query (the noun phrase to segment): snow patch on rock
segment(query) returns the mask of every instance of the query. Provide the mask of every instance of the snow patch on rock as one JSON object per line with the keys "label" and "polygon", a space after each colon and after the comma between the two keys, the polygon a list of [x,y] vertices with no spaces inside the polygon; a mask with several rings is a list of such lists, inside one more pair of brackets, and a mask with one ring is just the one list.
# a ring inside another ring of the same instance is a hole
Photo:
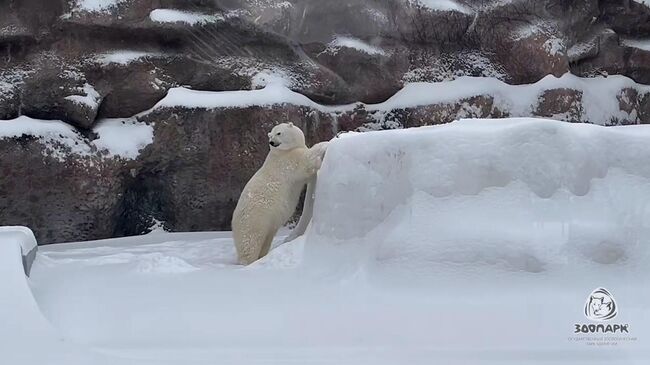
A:
{"label": "snow patch on rock", "polygon": [[[650,39],[622,39],[621,42],[622,45],[629,47],[637,48],[646,51],[650,51]],[[650,5],[650,0],[648,0],[648,1]]]}
{"label": "snow patch on rock", "polygon": [[450,0],[414,0],[414,2],[432,10],[437,11],[454,11],[467,14],[472,14],[471,10],[460,4],[456,1]]}
{"label": "snow patch on rock", "polygon": [[71,153],[82,155],[90,155],[91,149],[81,135],[70,125],[58,120],[41,120],[33,119],[25,116],[21,116],[11,120],[0,121],[0,138],[19,138],[23,136],[31,136],[37,138],[45,147],[43,154],[56,158],[62,162]]}
{"label": "snow patch on rock", "polygon": [[94,12],[100,12],[107,11],[117,6],[122,3],[128,2],[130,0],[76,0],[74,3],[73,10],[79,11]]}
{"label": "snow patch on rock", "polygon": [[98,108],[101,100],[100,94],[96,91],[92,85],[85,83],[83,87],[76,88],[80,95],[70,95],[65,97],[64,99],[72,101],[74,103],[82,105],[94,110]]}
{"label": "snow patch on rock", "polygon": [[251,87],[254,89],[259,89],[271,85],[289,87],[292,85],[291,79],[284,70],[276,69],[266,69],[259,72],[252,76],[251,81]]}
{"label": "snow patch on rock", "polygon": [[357,103],[348,105],[332,106],[321,105],[301,94],[297,93],[278,83],[268,84],[264,89],[245,91],[223,91],[219,92],[190,90],[182,87],[170,89],[167,95],[145,114],[158,108],[171,107],[204,108],[208,109],[223,108],[237,108],[262,105],[267,106],[283,104],[306,106],[327,113],[348,112],[362,104],[368,112],[389,112],[393,110],[440,104],[454,103],[477,96],[486,96],[493,99],[495,107],[513,117],[525,117],[534,115],[544,91],[554,89],[572,89],[582,93],[582,104],[584,111],[581,120],[595,124],[607,125],[616,120],[625,120],[630,114],[620,108],[618,97],[623,89],[630,88],[642,94],[650,93],[650,86],[639,84],[624,76],[616,75],[606,77],[581,78],[568,73],[558,78],[550,74],[535,84],[510,85],[495,78],[463,76],[451,81],[429,83],[424,82],[407,83],[401,90],[384,102],[377,104],[369,104]]}
{"label": "snow patch on rock", "polygon": [[224,19],[222,15],[214,15],[171,9],[155,9],[151,11],[149,16],[152,21],[160,23],[183,23],[191,25],[214,23]]}
{"label": "snow patch on rock", "polygon": [[119,156],[128,159],[133,159],[137,158],[141,150],[153,142],[154,132],[152,126],[135,120],[130,118],[113,118],[100,120],[94,127],[93,130],[100,137],[92,142],[98,149],[107,151],[109,156]]}
{"label": "snow patch on rock", "polygon": [[379,55],[383,56],[386,55],[386,52],[380,48],[369,44],[357,38],[346,36],[336,36],[327,46],[325,51],[332,54],[336,54],[342,48],[350,48],[371,55]]}
{"label": "snow patch on rock", "polygon": [[103,65],[116,64],[123,65],[127,65],[133,62],[148,58],[156,58],[164,56],[163,54],[154,52],[148,52],[128,50],[117,50],[97,55],[95,58],[96,61]]}

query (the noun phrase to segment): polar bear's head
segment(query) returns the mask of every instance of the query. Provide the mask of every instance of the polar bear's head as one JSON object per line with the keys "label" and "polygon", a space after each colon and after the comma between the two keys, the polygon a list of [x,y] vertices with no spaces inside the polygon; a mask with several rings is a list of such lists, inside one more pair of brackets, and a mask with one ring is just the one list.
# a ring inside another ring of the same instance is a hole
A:
{"label": "polar bear's head", "polygon": [[283,150],[289,150],[294,148],[305,147],[305,138],[302,130],[291,123],[283,123],[274,127],[268,135],[269,139],[269,144],[272,150],[274,149]]}

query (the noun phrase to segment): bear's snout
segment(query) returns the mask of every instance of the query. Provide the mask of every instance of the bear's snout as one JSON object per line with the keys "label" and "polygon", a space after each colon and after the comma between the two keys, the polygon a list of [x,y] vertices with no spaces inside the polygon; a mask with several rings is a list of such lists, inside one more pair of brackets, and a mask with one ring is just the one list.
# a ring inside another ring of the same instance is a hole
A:
{"label": "bear's snout", "polygon": [[280,144],[276,142],[271,140],[270,142],[269,140],[269,144],[273,147],[278,147],[279,145]]}

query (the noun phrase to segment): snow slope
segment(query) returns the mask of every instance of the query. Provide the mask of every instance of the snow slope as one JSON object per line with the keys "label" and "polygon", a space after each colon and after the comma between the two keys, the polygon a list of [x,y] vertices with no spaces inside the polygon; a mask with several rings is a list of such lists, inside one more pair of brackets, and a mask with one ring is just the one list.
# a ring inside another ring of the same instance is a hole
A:
{"label": "snow slope", "polygon": [[4,229],[0,231],[0,363],[7,364],[107,364],[103,355],[86,350],[79,346],[65,342],[57,332],[43,316],[33,296],[24,273],[21,252],[33,245],[33,238],[26,234],[17,234],[16,227],[11,227],[11,231]]}
{"label": "snow slope", "polygon": [[[435,127],[344,135],[332,141],[319,176],[312,224],[304,238],[274,248],[268,257],[249,267],[236,266],[233,244],[228,233],[152,234],[143,237],[43,246],[34,265],[30,284],[43,314],[70,344],[87,347],[118,364],[212,364],[216,359],[225,364],[313,363],[326,364],[483,364],[643,364],[650,355],[646,341],[650,340],[649,293],[650,195],[650,128],[646,126],[605,127],[531,119],[465,120]],[[617,334],[616,345],[589,345],[588,336],[573,334],[575,323],[591,323],[582,313],[588,294],[602,285],[617,299],[618,314],[611,323],[629,324],[630,334]],[[33,360],[21,364],[42,364],[36,353]],[[0,339],[10,336],[0,326]]]}

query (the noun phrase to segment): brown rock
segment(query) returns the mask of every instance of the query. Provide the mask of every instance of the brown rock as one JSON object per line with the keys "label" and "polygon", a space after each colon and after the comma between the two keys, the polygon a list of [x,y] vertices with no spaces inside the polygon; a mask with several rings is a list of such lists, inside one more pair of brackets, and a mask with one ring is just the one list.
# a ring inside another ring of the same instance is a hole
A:
{"label": "brown rock", "polygon": [[554,119],[563,120],[570,122],[579,122],[583,121],[582,98],[582,92],[572,89],[560,88],[562,89],[552,89],[544,91],[541,95],[536,109],[533,113],[537,116],[546,117]]}

